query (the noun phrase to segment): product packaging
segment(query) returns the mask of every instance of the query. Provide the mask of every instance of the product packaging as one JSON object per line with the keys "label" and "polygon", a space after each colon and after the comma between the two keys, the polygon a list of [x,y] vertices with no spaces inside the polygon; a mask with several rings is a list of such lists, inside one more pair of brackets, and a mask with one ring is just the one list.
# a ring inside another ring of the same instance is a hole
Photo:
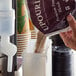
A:
{"label": "product packaging", "polygon": [[67,15],[69,15],[71,13],[74,17],[76,12],[75,9],[75,0],[34,0],[30,1],[32,0],[27,0],[27,4],[31,18],[33,23],[40,31],[46,35],[50,35],[51,36],[56,34],[60,34],[58,33],[65,31],[69,29],[69,25],[66,19]]}

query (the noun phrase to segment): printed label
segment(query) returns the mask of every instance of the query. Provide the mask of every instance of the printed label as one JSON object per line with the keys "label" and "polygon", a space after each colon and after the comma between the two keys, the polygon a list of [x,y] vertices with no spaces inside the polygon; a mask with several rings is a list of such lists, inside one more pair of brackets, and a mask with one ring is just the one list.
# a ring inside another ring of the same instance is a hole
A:
{"label": "printed label", "polygon": [[69,26],[68,25],[68,24],[66,20],[66,17],[68,14],[73,12],[75,8],[75,0],[34,0],[30,1],[32,0],[27,0],[28,5],[31,17],[33,23],[39,30],[45,34],[47,34],[58,31],[59,30],[63,29]]}

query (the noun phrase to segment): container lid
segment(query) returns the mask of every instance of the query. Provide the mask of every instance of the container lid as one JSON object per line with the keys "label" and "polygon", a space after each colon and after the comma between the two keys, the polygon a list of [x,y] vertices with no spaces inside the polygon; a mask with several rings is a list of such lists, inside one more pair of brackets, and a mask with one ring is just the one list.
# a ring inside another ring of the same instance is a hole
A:
{"label": "container lid", "polygon": [[60,37],[59,35],[56,35],[51,37],[53,42],[53,45],[58,46],[65,46],[65,45],[63,41]]}

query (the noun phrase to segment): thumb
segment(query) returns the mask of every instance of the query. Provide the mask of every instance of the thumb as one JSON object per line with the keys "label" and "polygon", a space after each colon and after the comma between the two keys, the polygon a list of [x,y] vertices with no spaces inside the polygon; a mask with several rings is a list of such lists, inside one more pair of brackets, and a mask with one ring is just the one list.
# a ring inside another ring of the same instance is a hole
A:
{"label": "thumb", "polygon": [[67,20],[69,23],[70,28],[71,27],[73,34],[73,38],[76,38],[76,21],[74,17],[70,14],[67,16]]}
{"label": "thumb", "polygon": [[69,24],[69,25],[72,29],[72,31],[76,31],[76,21],[74,17],[70,14],[67,16],[67,20]]}

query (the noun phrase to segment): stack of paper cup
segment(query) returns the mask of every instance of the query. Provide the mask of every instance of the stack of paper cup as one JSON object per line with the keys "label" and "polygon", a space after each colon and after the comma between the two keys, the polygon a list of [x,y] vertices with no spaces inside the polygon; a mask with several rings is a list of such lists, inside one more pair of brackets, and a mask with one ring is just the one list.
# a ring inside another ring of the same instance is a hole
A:
{"label": "stack of paper cup", "polygon": [[30,38],[30,36],[27,36],[30,34],[25,34],[27,35],[23,34],[22,35],[20,34],[18,35],[17,36],[17,46],[18,50],[17,55],[20,56],[21,56],[23,51],[28,47],[28,43]]}
{"label": "stack of paper cup", "polygon": [[30,18],[29,19],[29,24],[31,32],[31,39],[37,39],[37,33],[35,28]]}
{"label": "stack of paper cup", "polygon": [[28,45],[28,44],[30,37],[30,33],[29,24],[29,20],[27,10],[25,3],[25,0],[17,0],[17,46],[18,50],[17,55],[20,56],[21,56],[23,51],[25,50]]}

